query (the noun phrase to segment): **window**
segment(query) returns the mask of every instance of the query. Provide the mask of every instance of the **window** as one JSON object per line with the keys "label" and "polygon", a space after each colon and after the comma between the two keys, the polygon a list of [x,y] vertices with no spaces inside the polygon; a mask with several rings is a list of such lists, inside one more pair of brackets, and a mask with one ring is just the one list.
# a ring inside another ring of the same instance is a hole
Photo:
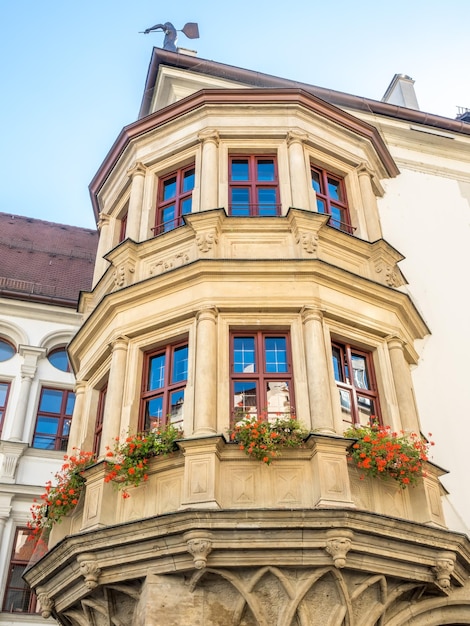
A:
{"label": "window", "polygon": [[334,374],[339,393],[343,421],[349,424],[355,424],[370,425],[371,420],[381,420],[380,409],[371,353],[360,350],[346,344],[332,343],[332,353]]}
{"label": "window", "polygon": [[349,233],[353,232],[350,222],[350,219],[343,180],[336,176],[316,167],[312,167],[311,172],[312,186],[316,193],[317,209],[319,213],[330,215],[329,225],[339,230]]}
{"label": "window", "polygon": [[100,449],[102,435],[104,414],[105,408],[106,399],[107,391],[107,385],[100,390],[99,395],[97,414],[95,425],[94,437],[93,448],[93,453],[98,457]]}
{"label": "window", "polygon": [[15,347],[10,343],[5,340],[0,338],[0,362],[7,361],[15,355],[16,351]]}
{"label": "window", "polygon": [[32,531],[24,528],[18,528],[16,531],[8,572],[8,576],[2,609],[5,612],[14,613],[18,612],[29,613],[34,613],[36,608],[36,597],[22,578],[22,576],[31,558],[35,547],[35,542],[28,539]]}
{"label": "window", "polygon": [[75,400],[75,395],[72,391],[47,388],[42,388],[41,393],[36,424],[32,447],[50,450],[66,450],[69,434]]}
{"label": "window", "polygon": [[48,353],[47,357],[50,363],[56,368],[62,371],[66,372],[70,372],[71,370],[66,350],[65,348],[57,348]]}
{"label": "window", "polygon": [[0,436],[2,431],[4,418],[10,389],[10,384],[5,382],[0,382]]}
{"label": "window", "polygon": [[280,416],[293,413],[293,395],[289,336],[285,333],[259,332],[232,333],[231,340],[231,384],[232,410],[234,417],[243,416],[248,414],[260,416],[266,412],[267,418],[273,420]]}
{"label": "window", "polygon": [[155,235],[169,231],[183,224],[183,216],[190,213],[192,209],[192,192],[194,188],[195,178],[195,172],[194,165],[172,173],[160,179],[159,186],[156,216],[156,224],[153,230]]}
{"label": "window", "polygon": [[276,158],[268,156],[231,156],[229,166],[229,191],[230,195],[229,206],[229,214],[233,216],[273,216],[280,215],[280,210]]}
{"label": "window", "polygon": [[119,238],[118,243],[120,243],[125,240],[126,236],[127,226],[128,213],[126,212],[123,216],[120,221],[120,225]]}
{"label": "window", "polygon": [[181,426],[183,421],[183,414],[184,396],[188,371],[188,344],[176,344],[147,354],[145,362],[142,396],[141,428],[145,430],[151,429],[156,421],[163,424],[169,422],[177,426]]}

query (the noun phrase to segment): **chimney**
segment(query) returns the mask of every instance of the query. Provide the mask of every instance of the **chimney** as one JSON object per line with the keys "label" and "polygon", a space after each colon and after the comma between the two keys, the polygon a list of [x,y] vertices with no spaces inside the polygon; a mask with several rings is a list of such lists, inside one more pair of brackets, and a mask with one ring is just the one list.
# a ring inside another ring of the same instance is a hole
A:
{"label": "chimney", "polygon": [[410,76],[403,74],[395,74],[381,101],[397,105],[403,107],[419,110],[419,106],[417,100],[414,88],[414,81]]}
{"label": "chimney", "polygon": [[470,110],[469,108],[461,107],[457,107],[458,113],[456,119],[467,123],[470,123]]}

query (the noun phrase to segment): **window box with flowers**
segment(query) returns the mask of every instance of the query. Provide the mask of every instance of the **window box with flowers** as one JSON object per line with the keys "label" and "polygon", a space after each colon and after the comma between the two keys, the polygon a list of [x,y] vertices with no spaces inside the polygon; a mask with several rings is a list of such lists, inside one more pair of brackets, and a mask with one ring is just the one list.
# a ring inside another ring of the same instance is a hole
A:
{"label": "window box with flowers", "polygon": [[377,423],[373,423],[369,426],[358,425],[349,428],[344,432],[344,436],[356,440],[350,448],[348,460],[359,468],[362,480],[365,476],[377,477],[385,479],[390,478],[398,482],[399,486],[403,489],[411,485],[415,485],[421,477],[426,475],[425,470],[425,465],[429,458],[429,447],[435,444],[425,439],[421,434],[400,432],[392,432],[390,426],[383,426]]}
{"label": "window box with flowers", "polygon": [[305,446],[305,440],[309,434],[300,424],[297,419],[289,416],[281,416],[268,422],[263,416],[247,415],[235,423],[229,431],[229,440],[238,444],[240,449],[244,451],[249,457],[270,465],[273,460],[281,455],[283,448],[300,448]]}

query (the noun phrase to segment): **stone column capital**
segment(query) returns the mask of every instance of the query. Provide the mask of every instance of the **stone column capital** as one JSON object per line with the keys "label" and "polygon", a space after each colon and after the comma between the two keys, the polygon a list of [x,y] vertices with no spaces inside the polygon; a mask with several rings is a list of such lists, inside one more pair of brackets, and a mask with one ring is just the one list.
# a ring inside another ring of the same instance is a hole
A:
{"label": "stone column capital", "polygon": [[207,129],[198,133],[197,137],[199,141],[203,144],[207,142],[214,143],[217,147],[220,141],[220,137],[218,131],[214,129]]}
{"label": "stone column capital", "polygon": [[110,222],[111,219],[109,215],[103,212],[99,212],[99,219],[97,224],[98,230],[102,231],[101,230],[106,227],[109,226]]}
{"label": "stone column capital", "polygon": [[198,323],[205,321],[210,321],[216,323],[218,314],[218,309],[214,306],[210,305],[198,311],[196,315],[196,319]]}
{"label": "stone column capital", "polygon": [[127,176],[131,178],[133,178],[136,176],[145,176],[146,173],[148,168],[141,162],[139,161],[134,164],[128,171],[127,169]]}
{"label": "stone column capital", "polygon": [[287,134],[286,139],[288,147],[294,144],[304,145],[302,144],[307,141],[308,137],[307,133],[302,132],[298,130],[290,130]]}
{"label": "stone column capital", "polygon": [[319,308],[314,307],[304,306],[301,311],[301,317],[304,324],[308,322],[315,321],[322,323],[324,318],[322,310]]}

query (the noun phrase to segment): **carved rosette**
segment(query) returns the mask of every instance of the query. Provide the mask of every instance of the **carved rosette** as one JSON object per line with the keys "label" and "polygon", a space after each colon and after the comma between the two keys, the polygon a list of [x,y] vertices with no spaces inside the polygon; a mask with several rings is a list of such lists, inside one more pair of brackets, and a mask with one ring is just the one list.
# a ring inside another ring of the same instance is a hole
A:
{"label": "carved rosette", "polygon": [[328,534],[329,537],[326,542],[325,550],[332,556],[335,567],[340,568],[344,568],[346,565],[346,556],[352,545],[352,533],[345,531],[339,531],[335,530]]}
{"label": "carved rosette", "polygon": [[209,554],[212,550],[212,542],[206,537],[196,537],[187,541],[187,545],[189,553],[193,556],[194,561],[193,561],[195,569],[200,570],[205,568],[207,564],[207,558]]}
{"label": "carved rosette", "polygon": [[436,561],[436,565],[432,568],[436,578],[438,585],[444,589],[449,589],[451,585],[451,576],[454,570],[456,558],[454,553],[450,552],[444,552],[439,555]]}

